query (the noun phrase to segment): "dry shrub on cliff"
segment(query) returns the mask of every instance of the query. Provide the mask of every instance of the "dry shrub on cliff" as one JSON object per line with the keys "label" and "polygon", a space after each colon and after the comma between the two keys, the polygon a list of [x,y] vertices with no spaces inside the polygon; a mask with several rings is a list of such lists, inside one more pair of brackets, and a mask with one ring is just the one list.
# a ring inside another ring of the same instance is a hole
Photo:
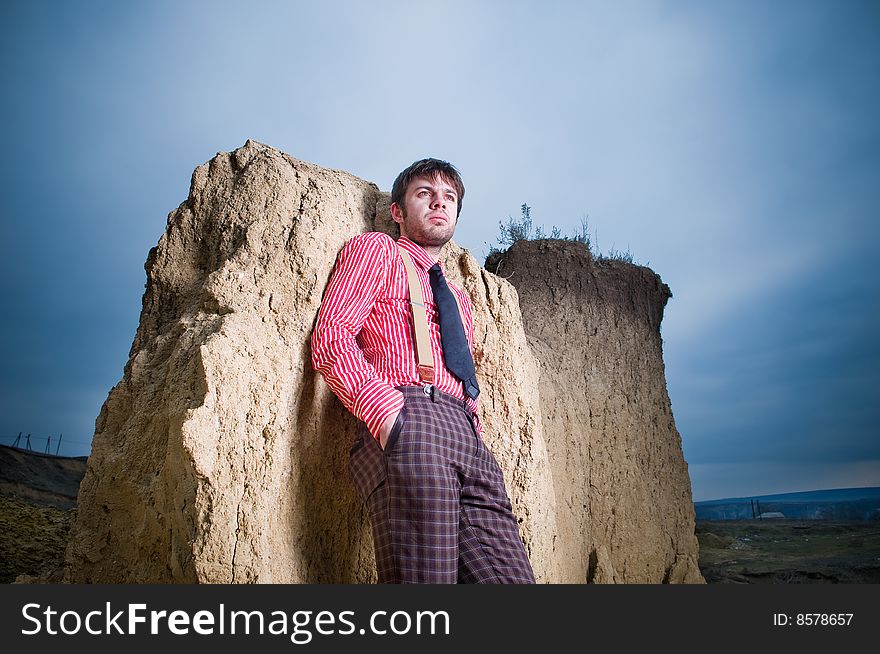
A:
{"label": "dry shrub on cliff", "polygon": [[497,244],[491,244],[485,258],[485,266],[487,270],[496,274],[504,252],[519,241],[559,240],[583,243],[592,257],[599,263],[607,261],[620,261],[631,264],[639,265],[629,250],[619,250],[613,246],[605,256],[594,245],[595,238],[591,231],[587,215],[581,219],[580,229],[571,235],[563,235],[558,227],[552,225],[549,233],[545,233],[544,226],[534,224],[531,215],[531,207],[525,202],[521,207],[521,216],[518,220],[509,216],[507,221],[499,221],[500,235],[497,240]]}

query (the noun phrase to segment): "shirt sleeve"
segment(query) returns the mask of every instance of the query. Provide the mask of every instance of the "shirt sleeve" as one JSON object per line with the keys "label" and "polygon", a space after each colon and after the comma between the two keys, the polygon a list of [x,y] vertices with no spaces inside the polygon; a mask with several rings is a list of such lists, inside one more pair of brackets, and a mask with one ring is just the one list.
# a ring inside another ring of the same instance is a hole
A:
{"label": "shirt sleeve", "polygon": [[364,422],[372,435],[378,439],[380,429],[384,421],[403,407],[404,394],[379,378],[374,367],[367,361],[356,339],[385,286],[393,252],[393,240],[385,234],[369,233],[354,237],[341,250],[326,290],[311,339],[313,368],[322,374],[329,387],[351,413]]}

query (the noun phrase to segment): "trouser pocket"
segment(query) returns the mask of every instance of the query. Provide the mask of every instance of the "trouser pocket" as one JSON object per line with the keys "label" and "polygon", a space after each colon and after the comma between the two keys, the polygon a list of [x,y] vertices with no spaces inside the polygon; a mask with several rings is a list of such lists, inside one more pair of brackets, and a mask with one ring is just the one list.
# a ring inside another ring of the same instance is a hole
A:
{"label": "trouser pocket", "polygon": [[386,443],[385,451],[392,449],[398,440],[404,424],[406,408],[404,405],[399,412],[393,425]]}
{"label": "trouser pocket", "polygon": [[365,502],[385,480],[387,476],[385,458],[378,443],[364,428],[350,450],[349,463],[349,471],[358,493]]}

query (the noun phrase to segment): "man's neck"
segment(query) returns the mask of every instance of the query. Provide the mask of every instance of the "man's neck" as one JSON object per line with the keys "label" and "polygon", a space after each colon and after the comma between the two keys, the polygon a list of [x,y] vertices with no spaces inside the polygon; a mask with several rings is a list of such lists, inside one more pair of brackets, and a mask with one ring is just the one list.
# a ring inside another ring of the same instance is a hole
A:
{"label": "man's neck", "polygon": [[420,245],[425,251],[433,260],[435,262],[439,261],[439,256],[442,246],[438,247],[427,247],[420,244]]}
{"label": "man's neck", "polygon": [[402,235],[403,236],[423,249],[434,262],[438,262],[440,252],[443,246],[427,246],[414,240],[408,236]]}

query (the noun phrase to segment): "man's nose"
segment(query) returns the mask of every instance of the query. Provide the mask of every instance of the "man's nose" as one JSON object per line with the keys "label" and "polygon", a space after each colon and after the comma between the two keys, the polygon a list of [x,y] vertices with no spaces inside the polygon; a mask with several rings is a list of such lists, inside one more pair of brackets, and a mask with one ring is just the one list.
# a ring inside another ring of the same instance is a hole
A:
{"label": "man's nose", "polygon": [[438,194],[433,196],[431,207],[434,208],[441,208],[441,207],[445,208],[445,204],[443,201],[443,196]]}

